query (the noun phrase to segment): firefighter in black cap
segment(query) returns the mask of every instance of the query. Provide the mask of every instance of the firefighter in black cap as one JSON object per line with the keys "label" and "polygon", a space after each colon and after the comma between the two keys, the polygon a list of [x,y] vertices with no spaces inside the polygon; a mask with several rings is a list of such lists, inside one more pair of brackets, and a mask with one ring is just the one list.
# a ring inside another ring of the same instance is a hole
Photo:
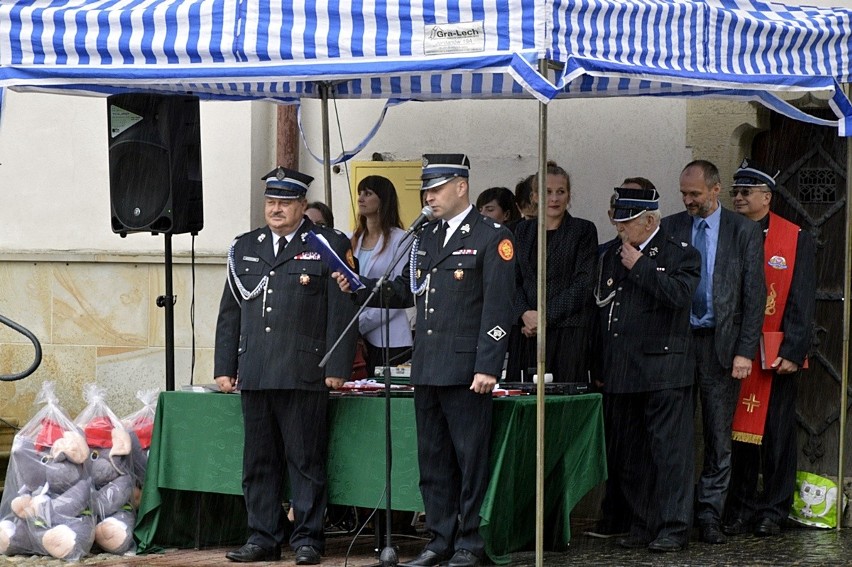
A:
{"label": "firefighter in black cap", "polygon": [[228,559],[238,562],[279,560],[286,529],[283,509],[285,468],[291,489],[296,522],[288,543],[295,552],[295,564],[318,564],[325,545],[323,520],[326,507],[327,402],[329,389],[338,389],[351,374],[357,328],[353,328],[323,369],[318,364],[328,349],[341,334],[356,310],[348,295],[341,292],[318,253],[308,249],[304,240],[309,230],[324,236],[340,257],[353,261],[348,239],[339,232],[314,225],[304,214],[307,204],[306,193],[312,177],[281,167],[265,175],[265,226],[236,237],[229,250],[227,279],[217,320],[214,378],[223,392],[240,390],[245,429],[243,488],[251,534],[243,547],[225,554]]}
{"label": "firefighter in black cap", "polygon": [[[426,154],[423,162],[421,190],[436,219],[424,226],[412,248],[408,267],[390,284],[393,307],[411,305],[412,293],[416,299],[417,315],[411,381],[415,388],[415,412],[417,425],[420,487],[425,507],[426,527],[432,537],[420,555],[402,565],[425,567],[439,565],[454,567],[474,567],[485,558],[485,545],[479,533],[479,511],[489,480],[489,453],[492,407],[491,393],[501,375],[511,323],[511,307],[514,291],[514,247],[511,232],[504,226],[484,216],[470,205],[468,184],[469,160],[464,154]],[[348,281],[337,275],[342,289],[349,290]]]}

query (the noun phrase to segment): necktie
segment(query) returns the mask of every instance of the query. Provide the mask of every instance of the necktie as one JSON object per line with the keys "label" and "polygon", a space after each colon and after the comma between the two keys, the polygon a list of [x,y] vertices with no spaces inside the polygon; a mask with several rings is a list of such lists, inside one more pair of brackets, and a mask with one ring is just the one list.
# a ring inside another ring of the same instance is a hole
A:
{"label": "necktie", "polygon": [[285,248],[288,243],[287,239],[284,237],[280,237],[278,243],[278,248],[277,255],[281,255],[284,248]]}
{"label": "necktie", "polygon": [[706,220],[702,219],[698,224],[698,229],[695,235],[693,245],[701,253],[701,277],[693,298],[692,307],[693,314],[700,319],[706,314],[708,306],[706,296],[710,277],[707,258],[707,245],[706,230],[708,226]]}
{"label": "necktie", "polygon": [[442,221],[438,231],[438,239],[439,247],[438,245],[439,251],[443,249],[445,243],[447,231],[447,227],[448,223],[446,221]]}

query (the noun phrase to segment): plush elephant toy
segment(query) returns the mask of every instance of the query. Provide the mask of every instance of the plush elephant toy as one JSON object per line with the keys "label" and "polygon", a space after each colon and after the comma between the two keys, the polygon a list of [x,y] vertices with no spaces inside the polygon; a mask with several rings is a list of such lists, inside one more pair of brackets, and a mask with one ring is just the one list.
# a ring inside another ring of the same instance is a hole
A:
{"label": "plush elephant toy", "polygon": [[77,560],[89,553],[94,539],[94,520],[89,512],[92,505],[92,484],[85,464],[89,450],[84,437],[77,430],[66,430],[53,436],[48,446],[24,437],[14,439],[6,489],[15,488],[14,496],[0,521],[0,552],[7,555],[18,554],[50,555],[62,559]]}
{"label": "plush elephant toy", "polygon": [[132,435],[123,429],[116,427],[111,430],[109,443],[98,443],[90,440],[91,445],[109,445],[100,447],[92,447],[88,467],[95,490],[93,509],[97,522],[95,530],[95,541],[100,548],[111,553],[122,554],[135,549],[133,534],[135,523],[135,511],[132,503],[135,485],[132,457]]}

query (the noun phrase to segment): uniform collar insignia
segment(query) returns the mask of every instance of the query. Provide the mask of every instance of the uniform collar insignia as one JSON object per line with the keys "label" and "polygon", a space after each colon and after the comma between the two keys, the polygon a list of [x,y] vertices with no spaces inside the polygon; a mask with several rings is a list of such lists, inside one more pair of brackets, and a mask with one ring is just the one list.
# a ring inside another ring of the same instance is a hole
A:
{"label": "uniform collar insignia", "polygon": [[460,227],[460,231],[465,234],[469,233],[470,229],[470,225],[469,224],[465,224]]}
{"label": "uniform collar insignia", "polygon": [[656,246],[649,249],[649,257],[653,258],[654,257],[658,254],[659,251],[657,247]]}
{"label": "uniform collar insignia", "polygon": [[264,241],[266,237],[266,235],[265,233],[261,233],[257,238],[257,242],[260,243]]}

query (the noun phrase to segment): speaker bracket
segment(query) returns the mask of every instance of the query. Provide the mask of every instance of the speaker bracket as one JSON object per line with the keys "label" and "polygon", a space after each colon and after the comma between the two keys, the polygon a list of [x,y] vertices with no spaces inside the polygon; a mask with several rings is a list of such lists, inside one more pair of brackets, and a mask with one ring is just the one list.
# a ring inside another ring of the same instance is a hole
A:
{"label": "speaker bracket", "polygon": [[156,305],[161,308],[163,308],[170,304],[175,305],[177,300],[176,296],[161,295],[156,298]]}

